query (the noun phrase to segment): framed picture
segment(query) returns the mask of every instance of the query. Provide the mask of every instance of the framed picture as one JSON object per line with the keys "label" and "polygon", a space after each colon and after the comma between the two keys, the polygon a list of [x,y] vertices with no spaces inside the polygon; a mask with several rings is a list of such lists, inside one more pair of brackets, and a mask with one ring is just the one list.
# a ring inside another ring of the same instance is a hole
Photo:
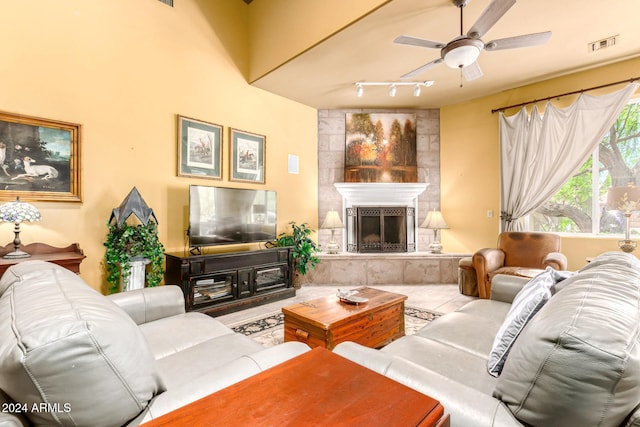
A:
{"label": "framed picture", "polygon": [[231,170],[230,181],[244,181],[260,183],[265,183],[265,149],[266,137],[261,135],[246,132],[231,128],[230,130],[231,150],[230,163],[231,161]]}
{"label": "framed picture", "polygon": [[76,124],[3,112],[0,112],[0,200],[13,200],[18,196],[24,201],[81,202],[80,151],[81,125]]}
{"label": "framed picture", "polygon": [[223,127],[219,125],[185,117],[178,115],[178,176],[187,176],[214,179],[222,179],[222,133]]}
{"label": "framed picture", "polygon": [[345,155],[345,182],[392,182],[396,183],[411,182],[417,182],[417,127],[416,114],[390,113],[347,113],[345,119],[346,140]]}

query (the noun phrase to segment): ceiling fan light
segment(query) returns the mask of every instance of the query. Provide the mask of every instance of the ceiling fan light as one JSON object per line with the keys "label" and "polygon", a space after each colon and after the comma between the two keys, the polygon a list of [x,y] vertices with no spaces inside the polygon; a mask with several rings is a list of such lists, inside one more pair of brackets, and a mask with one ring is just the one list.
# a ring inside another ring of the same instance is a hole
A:
{"label": "ceiling fan light", "polygon": [[444,54],[444,61],[448,67],[453,68],[463,68],[472,64],[476,61],[480,53],[480,49],[474,45],[464,45],[453,48]]}
{"label": "ceiling fan light", "polygon": [[358,97],[362,97],[363,95],[363,90],[364,92],[363,85],[361,84],[357,84],[357,95]]}
{"label": "ceiling fan light", "polygon": [[395,97],[397,89],[395,84],[392,84],[389,89],[389,96],[394,97]]}
{"label": "ceiling fan light", "polygon": [[421,87],[418,83],[417,85],[415,85],[413,92],[413,96],[415,97],[419,97],[421,92]]}

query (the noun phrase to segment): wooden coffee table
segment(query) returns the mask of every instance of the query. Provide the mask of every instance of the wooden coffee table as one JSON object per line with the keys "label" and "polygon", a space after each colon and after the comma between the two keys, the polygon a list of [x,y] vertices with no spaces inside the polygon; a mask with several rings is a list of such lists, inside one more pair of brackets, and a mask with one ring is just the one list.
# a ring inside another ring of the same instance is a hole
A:
{"label": "wooden coffee table", "polygon": [[449,417],[444,415],[444,408],[438,401],[329,351],[323,348],[316,348],[301,355],[144,424],[145,427],[188,425],[193,426],[341,426],[408,426],[443,427],[449,425]]}
{"label": "wooden coffee table", "polygon": [[373,348],[377,348],[405,335],[404,316],[404,302],[407,296],[366,287],[357,288],[357,295],[368,299],[368,302],[356,305],[342,302],[335,296],[331,296],[300,303],[282,308],[284,315],[284,341],[301,341],[312,347],[325,347],[332,350],[339,342],[352,341]]}

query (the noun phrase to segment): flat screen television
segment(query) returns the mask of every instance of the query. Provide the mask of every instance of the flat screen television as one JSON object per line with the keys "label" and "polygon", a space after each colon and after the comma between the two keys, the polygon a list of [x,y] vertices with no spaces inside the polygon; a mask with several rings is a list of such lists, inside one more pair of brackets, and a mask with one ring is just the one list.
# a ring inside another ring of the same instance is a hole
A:
{"label": "flat screen television", "polygon": [[207,246],[270,241],[276,239],[276,191],[267,190],[241,189],[199,185],[190,185],[189,198],[189,244],[192,249]]}

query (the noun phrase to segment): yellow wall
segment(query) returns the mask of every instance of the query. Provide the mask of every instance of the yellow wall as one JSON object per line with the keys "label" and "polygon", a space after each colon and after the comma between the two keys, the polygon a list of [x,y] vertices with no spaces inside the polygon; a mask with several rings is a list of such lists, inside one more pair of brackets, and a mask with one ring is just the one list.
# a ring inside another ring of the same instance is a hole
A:
{"label": "yellow wall", "polygon": [[[450,228],[442,233],[443,246],[450,252],[471,253],[482,247],[495,247],[499,230],[500,190],[498,114],[492,114],[491,110],[505,106],[636,77],[640,68],[640,59],[635,59],[507,91],[461,104],[441,108],[441,195],[442,211]],[[607,250],[618,250],[616,238],[581,236],[563,236],[562,243],[563,252],[568,256],[570,269],[577,269],[584,265],[586,257],[592,257]],[[493,218],[487,218],[487,210],[493,210]],[[623,86],[616,86],[605,90],[610,91],[619,89]],[[516,110],[509,110],[506,114],[513,114]],[[563,98],[560,102],[567,103],[567,99]]]}
{"label": "yellow wall", "polygon": [[[240,0],[178,0],[173,9],[155,0],[66,0],[62,2],[34,0],[4,2],[0,16],[0,32],[3,42],[0,66],[0,110],[81,124],[83,204],[34,202],[44,219],[38,224],[24,224],[21,236],[24,244],[37,241],[59,246],[78,241],[87,256],[81,267],[81,276],[94,288],[103,290],[105,276],[101,265],[107,220],[112,211],[135,185],[159,219],[160,237],[168,251],[183,250],[187,225],[188,187],[190,183],[276,190],[278,194],[278,231],[285,231],[290,220],[317,225],[317,119],[315,110],[248,85],[248,6]],[[176,114],[224,125],[223,181],[177,177]],[[266,185],[229,182],[228,130],[229,126],[266,136]],[[287,153],[300,155],[300,175],[287,175]],[[0,233],[7,243],[13,238],[11,224],[1,224]]]}
{"label": "yellow wall", "polygon": [[254,81],[284,63],[335,33],[385,4],[391,0],[324,0],[320,1],[310,0],[253,0],[250,6],[249,20],[250,24],[250,74],[249,81]]}

